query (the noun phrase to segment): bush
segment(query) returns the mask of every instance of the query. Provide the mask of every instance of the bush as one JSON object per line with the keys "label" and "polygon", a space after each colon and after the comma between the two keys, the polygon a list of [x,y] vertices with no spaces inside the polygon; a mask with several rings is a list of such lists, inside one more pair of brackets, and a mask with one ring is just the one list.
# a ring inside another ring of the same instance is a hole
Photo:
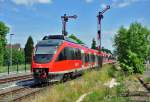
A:
{"label": "bush", "polygon": [[142,58],[138,57],[138,55],[130,50],[128,50],[127,53],[128,53],[128,57],[125,59],[124,60],[121,64],[121,68],[122,67],[125,72],[126,70],[129,74],[136,73],[143,73],[145,69],[145,67],[143,63],[144,62]]}
{"label": "bush", "polygon": [[127,29],[123,27],[120,28],[115,36],[114,42],[115,50],[116,53],[119,61],[121,64],[121,68],[122,66],[123,70],[129,74],[136,73],[144,73],[142,72],[146,69],[145,68],[143,63],[149,58],[150,54],[150,47],[149,49],[150,40],[149,40],[145,37],[149,37],[150,35],[150,30],[143,26],[139,23],[132,23],[129,28],[130,29]]}
{"label": "bush", "polygon": [[[18,64],[16,63],[21,64],[23,64],[25,61],[24,55],[24,51],[15,49],[14,47],[12,50],[12,64]],[[10,61],[10,49],[6,48],[5,50],[4,57],[4,61],[3,65],[8,65]]]}

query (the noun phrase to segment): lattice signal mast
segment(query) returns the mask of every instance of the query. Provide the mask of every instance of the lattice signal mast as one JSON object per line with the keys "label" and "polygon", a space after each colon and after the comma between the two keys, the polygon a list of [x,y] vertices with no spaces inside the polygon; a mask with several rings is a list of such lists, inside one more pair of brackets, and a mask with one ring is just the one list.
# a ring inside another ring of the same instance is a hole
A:
{"label": "lattice signal mast", "polygon": [[61,16],[63,26],[62,31],[62,35],[67,36],[68,32],[67,34],[66,28],[66,24],[70,18],[75,19],[78,17],[75,15],[71,16],[67,16],[65,13],[64,16]]}
{"label": "lattice signal mast", "polygon": [[109,8],[110,10],[110,6],[108,4],[105,9],[100,12],[99,13],[97,17],[98,19],[98,30],[97,35],[98,33],[97,37],[98,43],[98,48],[101,52],[101,20],[103,19],[103,15]]}

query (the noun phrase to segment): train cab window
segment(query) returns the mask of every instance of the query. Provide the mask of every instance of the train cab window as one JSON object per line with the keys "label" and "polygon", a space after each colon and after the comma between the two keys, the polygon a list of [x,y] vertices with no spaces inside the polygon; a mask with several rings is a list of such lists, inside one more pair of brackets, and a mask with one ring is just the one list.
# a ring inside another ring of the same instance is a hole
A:
{"label": "train cab window", "polygon": [[51,61],[53,57],[57,50],[57,46],[36,46],[35,53],[34,57],[33,55],[33,60],[37,63],[47,63]]}

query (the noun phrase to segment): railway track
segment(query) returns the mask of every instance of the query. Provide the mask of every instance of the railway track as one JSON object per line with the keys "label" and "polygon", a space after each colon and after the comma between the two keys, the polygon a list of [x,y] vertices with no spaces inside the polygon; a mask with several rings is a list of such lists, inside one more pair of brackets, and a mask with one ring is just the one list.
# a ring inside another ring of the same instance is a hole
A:
{"label": "railway track", "polygon": [[32,74],[30,74],[28,75],[17,76],[6,78],[0,79],[0,84],[2,84],[15,81],[27,79],[32,79],[33,78]]}
{"label": "railway track", "polygon": [[137,77],[137,78],[139,81],[141,85],[141,87],[145,88],[147,90],[139,91],[135,91],[129,92],[131,91],[127,92],[126,92],[120,95],[123,97],[124,97],[128,98],[131,102],[150,102],[150,89],[148,88],[140,77]]}
{"label": "railway track", "polygon": [[14,88],[0,93],[0,102],[19,102],[23,99],[29,96],[31,96],[36,93],[42,90],[44,88],[36,88],[22,87],[16,87]]}
{"label": "railway track", "polygon": [[133,91],[135,92],[125,93],[121,96],[126,97],[132,102],[150,102],[150,92],[140,91]]}
{"label": "railway track", "polygon": [[[21,102],[25,99],[34,96],[36,94],[37,94],[42,91],[47,89],[48,88],[49,88],[55,85],[59,84],[60,83],[53,81],[55,82],[52,82],[48,84],[47,83],[45,84],[39,85],[41,86],[37,85],[34,85],[30,87],[15,87],[8,90],[3,90],[3,92],[0,92],[0,102]],[[71,79],[66,82],[72,81]],[[73,79],[76,80],[80,80],[78,79]],[[79,76],[78,76],[79,78],[81,77]]]}
{"label": "railway track", "polygon": [[135,91],[133,92],[127,92],[121,95],[125,97],[136,96],[141,96],[150,97],[150,92],[140,91]]}

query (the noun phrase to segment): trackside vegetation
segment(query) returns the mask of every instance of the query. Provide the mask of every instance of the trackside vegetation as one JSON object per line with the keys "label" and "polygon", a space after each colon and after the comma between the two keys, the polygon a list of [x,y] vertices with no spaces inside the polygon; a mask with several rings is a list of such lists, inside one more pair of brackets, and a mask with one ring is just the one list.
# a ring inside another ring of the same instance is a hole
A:
{"label": "trackside vegetation", "polygon": [[[85,72],[82,77],[78,78],[74,80],[63,83],[60,83],[57,85],[52,86],[52,87],[45,90],[37,95],[34,100],[30,100],[28,101],[35,102],[75,102],[83,95],[87,93],[90,93],[81,101],[84,102],[120,102],[124,101],[125,102],[129,100],[128,98],[122,97],[119,95],[125,91],[124,85],[123,83],[124,79],[124,75],[121,71],[117,71],[114,65],[104,65],[102,69],[98,71],[93,70],[91,71]],[[109,88],[105,85],[103,85],[112,79],[112,78],[116,78],[118,83],[120,83],[119,85],[113,88]]]}
{"label": "trackside vegetation", "polygon": [[0,66],[4,65],[3,64],[4,59],[3,56],[4,58],[5,47],[7,43],[6,38],[6,34],[9,33],[9,28],[4,22],[0,21]]}
{"label": "trackside vegetation", "polygon": [[122,69],[128,74],[139,73],[143,73],[145,69],[144,63],[145,63],[148,58],[149,60],[150,54],[150,35],[150,30],[144,26],[143,27],[140,23],[134,22],[136,23],[132,23],[128,29],[122,26],[120,28],[115,36],[114,40],[114,44],[115,50],[118,60],[120,63]]}
{"label": "trackside vegetation", "polygon": [[70,37],[69,38],[73,39],[75,41],[80,44],[84,44],[80,39],[73,34],[72,34],[68,36]]}
{"label": "trackside vegetation", "polygon": [[[18,71],[22,70],[27,69],[26,70],[30,69],[29,65],[31,61],[31,56],[33,48],[33,44],[34,46],[33,41],[31,35],[28,39],[28,40],[25,47],[25,51],[24,53],[23,48],[20,48],[12,47],[12,66],[9,70],[10,72],[13,71],[20,70]],[[10,35],[10,34],[8,35],[8,34],[10,30],[8,26],[4,22],[0,21],[0,73],[7,72],[8,68],[9,65],[10,67],[10,51],[11,53],[10,48],[11,50],[9,43],[6,38],[7,34],[9,37]],[[26,65],[26,68],[25,67]]]}
{"label": "trackside vegetation", "polygon": [[[31,69],[31,65],[29,64],[24,65],[26,64],[20,64],[17,66],[18,65],[12,65],[9,69],[10,72],[17,72],[17,70],[20,71],[26,71],[24,70],[29,71]],[[8,66],[0,66],[0,73],[4,73],[8,72]],[[17,68],[18,67],[18,70]],[[26,68],[25,69],[25,67],[26,67]]]}
{"label": "trackside vegetation", "polygon": [[93,38],[91,46],[91,49],[97,49],[96,45],[97,46],[96,44],[96,40]]}
{"label": "trackside vegetation", "polygon": [[32,54],[34,46],[34,44],[33,40],[31,36],[29,36],[25,45],[24,51],[25,57],[25,62],[27,63],[31,63],[32,58]]}

